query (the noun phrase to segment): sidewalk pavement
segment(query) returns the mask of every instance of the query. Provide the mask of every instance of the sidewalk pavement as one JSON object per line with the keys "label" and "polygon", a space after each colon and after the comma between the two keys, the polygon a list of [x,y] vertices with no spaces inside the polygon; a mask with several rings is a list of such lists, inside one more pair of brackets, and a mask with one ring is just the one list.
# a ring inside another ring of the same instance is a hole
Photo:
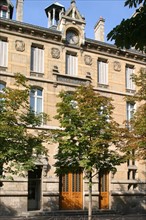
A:
{"label": "sidewalk pavement", "polygon": [[[25,216],[19,217],[3,216],[0,216],[0,220],[88,220],[87,216],[37,216],[29,217]],[[113,214],[109,214],[105,215],[97,215],[92,217],[92,220],[146,220],[146,215],[142,214],[129,214],[125,215]]]}

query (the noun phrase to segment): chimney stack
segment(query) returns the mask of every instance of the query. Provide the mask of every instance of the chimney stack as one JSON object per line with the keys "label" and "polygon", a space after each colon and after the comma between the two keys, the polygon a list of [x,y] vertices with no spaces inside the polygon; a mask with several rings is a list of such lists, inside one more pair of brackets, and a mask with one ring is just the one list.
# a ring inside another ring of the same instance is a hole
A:
{"label": "chimney stack", "polygon": [[17,0],[16,3],[16,20],[22,22],[23,20],[23,4],[24,0]]}
{"label": "chimney stack", "polygon": [[95,40],[101,41],[104,42],[104,28],[105,18],[104,20],[101,16],[98,22],[97,22],[94,28]]}

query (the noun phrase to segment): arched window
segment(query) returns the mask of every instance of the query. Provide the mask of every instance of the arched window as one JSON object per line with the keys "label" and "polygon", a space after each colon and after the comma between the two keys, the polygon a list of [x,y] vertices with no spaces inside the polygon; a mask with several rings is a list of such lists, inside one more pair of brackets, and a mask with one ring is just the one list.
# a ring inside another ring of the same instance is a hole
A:
{"label": "arched window", "polygon": [[32,111],[36,114],[42,113],[43,111],[43,90],[39,88],[32,88],[30,94],[30,106]]}

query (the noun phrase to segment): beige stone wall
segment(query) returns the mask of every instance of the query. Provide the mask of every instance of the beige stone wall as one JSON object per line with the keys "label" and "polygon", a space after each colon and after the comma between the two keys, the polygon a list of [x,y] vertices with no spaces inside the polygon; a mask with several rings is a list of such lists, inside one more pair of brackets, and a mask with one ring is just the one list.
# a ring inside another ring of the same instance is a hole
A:
{"label": "beige stone wall", "polygon": [[[100,50],[97,48],[88,47],[82,48],[65,45],[60,41],[56,41],[53,39],[47,39],[35,36],[35,33],[30,34],[26,33],[10,31],[6,31],[1,32],[1,36],[6,37],[9,43],[8,67],[5,71],[0,69],[0,81],[6,82],[7,87],[8,86],[14,87],[13,82],[14,84],[13,74],[19,72],[25,75],[29,80],[30,85],[43,88],[44,108],[44,112],[50,115],[51,121],[48,122],[47,126],[59,126],[58,122],[53,118],[56,113],[56,103],[60,100],[57,96],[61,90],[74,90],[77,84],[56,81],[56,76],[53,71],[55,65],[56,67],[57,65],[59,74],[65,75],[65,68],[66,52],[68,51],[77,53],[78,59],[78,78],[86,78],[87,73],[91,74],[91,81],[96,91],[104,95],[113,99],[113,103],[115,107],[113,114],[116,121],[122,124],[126,117],[126,102],[124,98],[126,94],[125,83],[125,67],[127,63],[135,66],[135,72],[138,72],[140,68],[145,66],[145,63],[139,60],[133,59],[127,56],[112,53],[105,48],[105,50]],[[127,179],[127,175],[128,169],[127,164],[123,164],[117,167],[117,171],[114,175],[110,174],[110,183],[109,187],[110,191],[110,208],[118,209],[120,207],[116,204],[122,204],[127,200],[130,202],[133,198],[133,205],[138,206],[134,199],[138,197],[139,204],[141,201],[142,192],[144,192],[145,188],[144,182],[146,173],[145,164],[139,161],[140,162],[136,162],[137,169],[136,178],[139,183],[133,191],[132,188],[128,189],[128,185],[130,184]],[[46,177],[42,176],[42,199],[41,210],[55,210],[59,209],[59,180],[54,173],[55,172],[54,163],[54,155],[57,151],[57,144],[48,144],[47,146],[49,150],[49,169]],[[11,211],[18,212],[27,212],[27,188],[28,180],[26,176],[25,181],[10,181],[4,182],[4,186],[0,188],[0,196],[1,202],[7,207],[8,205],[8,212]],[[44,74],[33,76],[31,75],[30,66],[31,43],[43,46],[45,55],[44,64]],[[106,59],[108,63],[109,83],[108,88],[98,87],[97,82],[98,69],[97,68],[97,60],[100,58]],[[99,196],[98,187],[98,180],[96,176],[94,181],[93,190],[93,207],[98,210],[98,200]],[[83,197],[83,208],[87,208],[88,200],[88,186],[87,181],[84,181],[83,188],[84,188]],[[58,49],[60,54],[60,58],[52,58],[52,48]],[[23,42],[24,50],[20,51],[16,49],[16,41]],[[85,63],[85,56],[89,56],[91,59],[90,65]],[[129,190],[136,194],[136,197],[128,197]],[[118,63],[120,67],[114,67]]]}

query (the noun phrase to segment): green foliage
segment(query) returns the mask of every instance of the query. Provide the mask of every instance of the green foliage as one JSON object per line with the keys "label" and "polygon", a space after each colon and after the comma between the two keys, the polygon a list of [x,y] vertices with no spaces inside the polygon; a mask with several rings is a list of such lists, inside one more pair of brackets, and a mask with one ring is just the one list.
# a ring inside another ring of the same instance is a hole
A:
{"label": "green foliage", "polygon": [[32,128],[41,124],[42,122],[42,117],[36,115],[30,110],[29,101],[29,93],[30,89],[24,76],[16,73],[15,78],[15,83],[13,88],[6,87],[2,93],[0,93],[0,176],[2,173],[2,171],[6,171],[3,173],[9,172],[13,174],[22,173],[23,170],[27,170],[32,168],[37,157],[39,155],[47,152],[43,145],[44,138],[43,134],[39,134],[36,129],[35,135],[32,131]]}
{"label": "green foliage", "polygon": [[142,69],[141,70],[139,74],[140,75],[135,75],[133,78],[134,81],[138,88],[138,90],[132,99],[132,101],[133,101],[137,102],[137,106],[138,106],[134,115],[130,122],[131,125],[130,125],[132,129],[126,134],[126,139],[127,139],[125,147],[123,150],[130,152],[133,151],[135,152],[135,157],[139,159],[146,159],[146,70]]}
{"label": "green foliage", "polygon": [[[113,29],[109,34],[108,32],[107,39],[110,40],[114,40],[117,47],[119,47],[128,49],[132,47],[136,47],[134,48],[143,51],[145,51],[146,41],[146,32],[144,31],[146,28],[146,1],[144,0],[128,0],[126,1],[125,2],[125,6],[134,7],[138,7],[138,9],[136,9],[135,14],[130,18],[125,20],[125,19],[122,20],[120,24],[113,28]],[[142,4],[143,2],[143,5],[139,5]]]}
{"label": "green foliage", "polygon": [[[110,98],[104,97],[96,93],[91,86],[82,86],[76,89],[74,93],[65,92],[61,92],[59,96],[61,100],[57,105],[57,114],[55,118],[59,120],[62,129],[56,132],[55,139],[59,144],[59,148],[58,152],[55,156],[56,162],[55,164],[56,168],[56,172],[59,176],[59,174],[71,171],[75,171],[81,168],[88,174],[94,170],[92,169],[100,170],[104,171],[105,170],[109,171],[115,168],[115,166],[123,162],[123,157],[115,150],[118,146],[120,134],[120,130],[118,124],[112,119],[113,106]],[[111,146],[114,144],[114,151]]]}
{"label": "green foliage", "polygon": [[129,8],[134,7],[136,8],[137,6],[143,3],[143,5],[146,5],[146,1],[144,0],[126,0],[125,2],[125,6],[129,6]]}

